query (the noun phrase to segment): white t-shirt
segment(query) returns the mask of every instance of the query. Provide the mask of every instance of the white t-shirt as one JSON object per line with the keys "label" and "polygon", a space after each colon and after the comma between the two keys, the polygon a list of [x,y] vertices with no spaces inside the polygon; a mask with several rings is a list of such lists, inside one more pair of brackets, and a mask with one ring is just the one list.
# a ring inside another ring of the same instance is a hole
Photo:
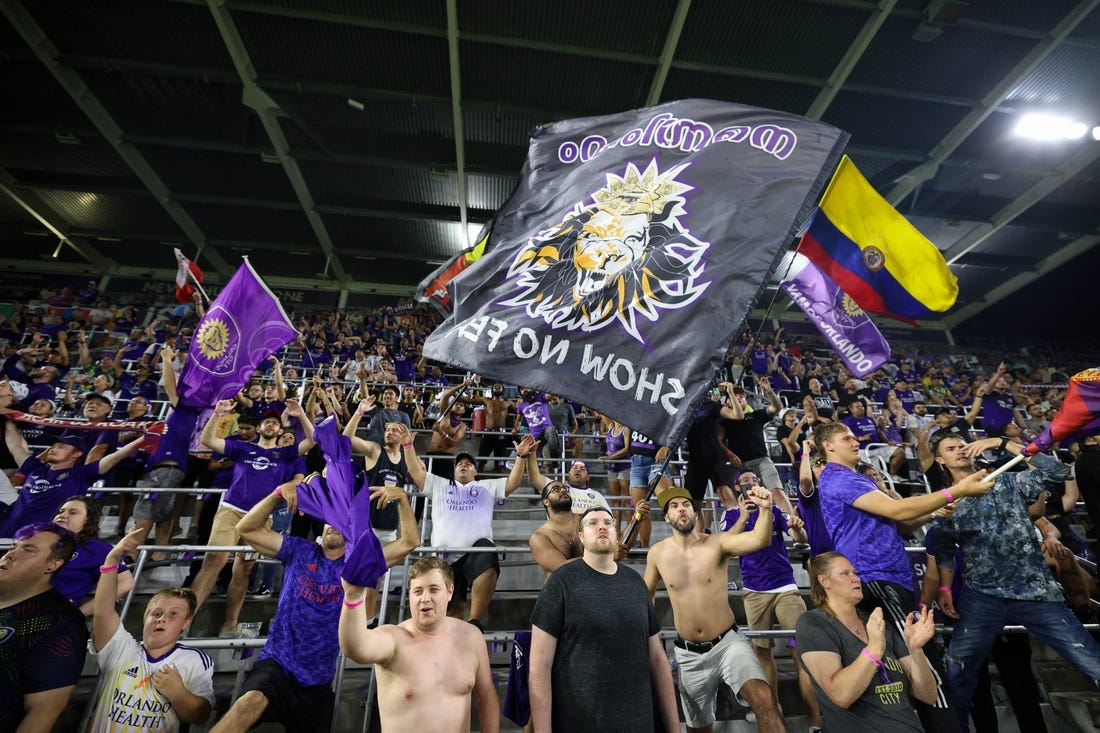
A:
{"label": "white t-shirt", "polygon": [[492,518],[496,501],[505,498],[506,478],[478,479],[468,484],[463,484],[429,473],[426,479],[424,489],[431,493],[432,509],[432,528],[431,543],[433,547],[470,547],[480,538],[492,539]]}
{"label": "white t-shirt", "polygon": [[575,514],[582,514],[589,509],[594,507],[598,507],[612,511],[606,499],[600,492],[587,488],[581,488],[569,486],[572,503],[571,511]]}
{"label": "white t-shirt", "polygon": [[212,680],[213,662],[203,651],[179,643],[168,653],[157,659],[150,658],[141,644],[130,635],[121,624],[114,635],[97,655],[103,684],[92,721],[91,733],[135,733],[154,730],[160,733],[174,733],[180,730],[181,723],[169,700],[155,689],[152,680],[155,671],[166,664],[176,665],[185,686],[192,694],[205,698],[213,705],[214,699]]}

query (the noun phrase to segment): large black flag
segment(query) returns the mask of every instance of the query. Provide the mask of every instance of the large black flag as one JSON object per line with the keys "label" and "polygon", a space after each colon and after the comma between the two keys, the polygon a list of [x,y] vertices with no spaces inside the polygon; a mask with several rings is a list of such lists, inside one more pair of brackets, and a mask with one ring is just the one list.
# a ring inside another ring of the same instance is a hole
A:
{"label": "large black flag", "polygon": [[564,395],[607,414],[663,443],[674,439],[692,416],[688,407],[703,395],[783,248],[806,220],[839,158],[847,135],[834,127],[785,113],[708,100],[686,100],[620,114],[558,122],[535,130],[519,186],[495,217],[486,254],[456,277],[449,287],[453,312],[425,343],[426,356],[498,379]]}

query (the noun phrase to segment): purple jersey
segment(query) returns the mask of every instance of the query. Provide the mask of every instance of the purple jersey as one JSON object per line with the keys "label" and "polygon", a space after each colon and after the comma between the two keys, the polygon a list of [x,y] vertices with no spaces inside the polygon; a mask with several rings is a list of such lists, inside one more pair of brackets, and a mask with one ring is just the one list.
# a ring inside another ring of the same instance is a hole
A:
{"label": "purple jersey", "polygon": [[828,463],[822,472],[819,483],[822,512],[836,550],[847,557],[864,581],[885,580],[910,588],[912,584],[912,570],[905,551],[905,546],[893,520],[863,511],[853,506],[854,501],[866,493],[878,490],[877,484],[870,478],[840,464]]}
{"label": "purple jersey", "polygon": [[861,447],[865,447],[872,443],[879,442],[879,437],[876,423],[873,418],[866,416],[859,418],[851,416],[844,418],[841,422],[845,425],[847,425],[859,442]]}
{"label": "purple jersey", "polygon": [[259,656],[260,660],[275,659],[296,684],[307,687],[330,684],[334,673],[339,649],[337,630],[343,597],[340,575],[344,565],[344,557],[330,561],[317,543],[286,535],[276,558],[284,564],[284,581],[277,608],[268,633],[268,641]]}
{"label": "purple jersey", "polygon": [[807,535],[811,558],[826,552],[834,550],[831,537],[825,524],[820,502],[820,492],[816,489],[808,496],[800,493],[798,498],[799,504],[799,514],[804,523],[804,529]]}
{"label": "purple jersey", "polygon": [[247,511],[269,494],[283,481],[286,469],[292,467],[298,456],[298,446],[293,446],[265,448],[255,443],[247,443],[240,441],[226,441],[224,456],[234,461],[232,484],[223,498],[223,503],[243,511]]}
{"label": "purple jersey", "polygon": [[[740,556],[740,560],[744,589],[754,591],[765,592],[796,585],[790,561],[783,539],[783,533],[788,530],[788,524],[786,519],[778,508],[773,506],[773,524],[771,544],[766,548]],[[725,513],[721,527],[725,531],[739,519],[740,509],[734,508]],[[752,530],[760,514],[758,509],[749,511],[748,518],[744,528],[745,533]]]}
{"label": "purple jersey", "polygon": [[70,497],[85,494],[92,483],[99,479],[99,461],[56,470],[34,457],[29,457],[20,467],[19,471],[27,477],[20,489],[16,501],[11,505],[10,514],[0,527],[0,537],[12,537],[15,531],[28,524],[51,521],[61,503]]}

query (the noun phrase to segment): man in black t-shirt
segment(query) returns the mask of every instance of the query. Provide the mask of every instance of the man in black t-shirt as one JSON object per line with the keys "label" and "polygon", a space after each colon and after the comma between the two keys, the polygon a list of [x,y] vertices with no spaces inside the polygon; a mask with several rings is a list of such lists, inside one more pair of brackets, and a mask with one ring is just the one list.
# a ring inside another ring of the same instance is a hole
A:
{"label": "man in black t-shirt", "polygon": [[88,636],[83,614],[49,583],[52,578],[75,554],[76,536],[51,522],[24,526],[14,533],[14,545],[0,560],[0,714],[0,731],[31,730],[48,732],[66,706],[83,667]]}
{"label": "man in black t-shirt", "polygon": [[757,383],[769,403],[765,410],[757,410],[748,404],[745,392],[740,386],[733,386],[730,399],[726,401],[721,424],[725,431],[726,446],[742,461],[742,470],[751,471],[759,477],[762,485],[772,492],[775,504],[788,515],[794,510],[784,489],[782,480],[775,465],[769,457],[764,435],[764,428],[781,409],[781,404],[767,380],[757,378]]}
{"label": "man in black t-shirt", "polygon": [[737,502],[731,487],[734,482],[734,471],[719,435],[719,417],[733,417],[734,413],[723,407],[723,402],[729,398],[734,385],[723,381],[696,410],[694,419],[686,435],[688,458],[684,487],[691,493],[699,531],[703,531],[705,524],[702,503],[708,482],[712,485],[726,509],[734,508]]}
{"label": "man in black t-shirt", "polygon": [[615,563],[618,538],[614,518],[608,510],[599,507],[588,510],[580,519],[580,538],[584,550],[581,560],[567,563],[551,574],[538,599],[533,613],[529,684],[532,719],[535,730],[559,733],[603,733],[609,730],[654,731],[654,701],[667,731],[680,730],[673,683],[655,612],[646,587],[638,573]]}

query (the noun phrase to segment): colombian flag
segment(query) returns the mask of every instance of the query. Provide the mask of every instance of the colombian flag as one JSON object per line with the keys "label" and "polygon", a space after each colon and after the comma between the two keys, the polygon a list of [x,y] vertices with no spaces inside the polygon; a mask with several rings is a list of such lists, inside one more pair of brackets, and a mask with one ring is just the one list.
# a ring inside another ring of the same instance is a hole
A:
{"label": "colombian flag", "polygon": [[848,157],[844,156],[798,248],[842,288],[863,309],[915,325],[917,320],[950,309],[957,299],[958,285],[940,251],[874,190]]}

